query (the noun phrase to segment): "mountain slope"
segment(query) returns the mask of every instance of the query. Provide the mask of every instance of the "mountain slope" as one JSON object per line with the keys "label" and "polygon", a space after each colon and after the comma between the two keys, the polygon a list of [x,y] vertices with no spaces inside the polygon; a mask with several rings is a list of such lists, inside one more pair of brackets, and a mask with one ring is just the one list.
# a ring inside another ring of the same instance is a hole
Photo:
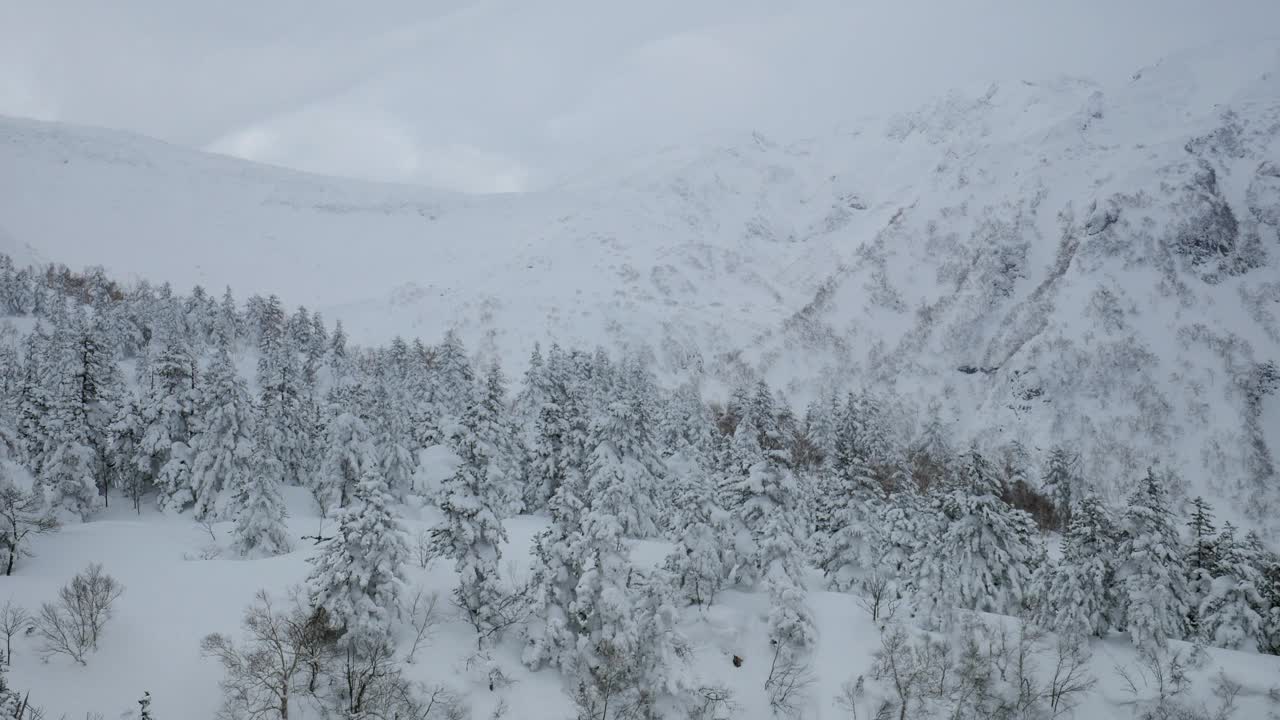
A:
{"label": "mountain slope", "polygon": [[851,123],[843,133],[788,143],[761,136],[670,149],[534,194],[472,197],[313,176],[188,151],[134,136],[12,119],[0,121],[0,243],[69,264],[98,264],[137,277],[281,295],[343,319],[357,340],[377,341],[398,333],[433,338],[455,324],[473,346],[518,365],[535,340],[649,348],[665,373],[699,372],[724,383],[758,371],[802,398],[826,387],[863,383],[889,388],[994,444],[1017,438],[1034,447],[1080,439],[1091,476],[1116,489],[1158,457],[1198,488],[1231,498],[1261,515],[1271,508],[1280,430],[1275,362],[1280,356],[1280,56],[1272,44],[1168,57],[1114,88],[1075,79],[993,86],[980,96],[951,95],[911,113]]}

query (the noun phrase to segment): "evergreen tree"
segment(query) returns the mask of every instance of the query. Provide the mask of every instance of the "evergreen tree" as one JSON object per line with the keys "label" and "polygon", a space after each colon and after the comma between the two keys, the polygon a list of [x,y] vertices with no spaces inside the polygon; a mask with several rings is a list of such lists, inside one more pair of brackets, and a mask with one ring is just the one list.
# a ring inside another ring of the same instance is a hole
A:
{"label": "evergreen tree", "polygon": [[1122,539],[1118,551],[1117,580],[1121,588],[1120,607],[1120,624],[1130,635],[1135,645],[1142,647],[1157,646],[1163,647],[1168,639],[1183,638],[1187,611],[1186,567],[1184,551],[1167,502],[1165,488],[1150,468],[1145,478],[1130,496],[1121,521]]}
{"label": "evergreen tree", "polygon": [[459,576],[459,584],[455,591],[455,602],[478,633],[481,646],[513,621],[508,614],[510,593],[503,582],[499,570],[501,546],[507,539],[502,523],[509,497],[504,490],[511,482],[503,474],[491,429],[484,426],[492,420],[488,416],[491,411],[485,395],[477,393],[453,437],[453,443],[460,460],[455,472],[445,481],[441,492],[440,507],[445,520],[432,531],[434,544],[441,556],[453,559]]}
{"label": "evergreen tree", "polygon": [[308,580],[312,606],[323,610],[329,624],[342,633],[342,642],[352,648],[356,642],[390,641],[391,622],[399,613],[401,592],[404,582],[403,566],[409,552],[400,520],[395,513],[385,481],[374,467],[366,467],[349,504],[339,511],[336,534],[313,560],[314,566]]}
{"label": "evergreen tree", "polygon": [[178,340],[173,340],[155,358],[151,367],[151,386],[141,407],[142,437],[137,447],[136,466],[160,491],[160,504],[164,509],[183,510],[194,501],[190,479],[191,452],[190,448],[197,397],[196,388],[195,361],[187,347]]}
{"label": "evergreen tree", "polygon": [[525,506],[530,509],[546,508],[560,485],[571,472],[584,472],[588,421],[584,392],[585,380],[579,377],[573,362],[556,344],[549,349],[543,381],[547,390],[547,396],[538,410],[533,429],[529,455],[528,480],[525,493]]}
{"label": "evergreen tree", "polygon": [[1200,604],[1211,594],[1218,557],[1212,508],[1202,497],[1198,496],[1191,501],[1191,512],[1187,523],[1190,533],[1190,545],[1187,559],[1188,621],[1189,627],[1193,634],[1198,633]]}
{"label": "evergreen tree", "polygon": [[252,403],[246,382],[238,376],[230,352],[230,339],[224,336],[219,342],[213,362],[203,379],[196,433],[192,439],[193,458],[191,472],[191,486],[194,499],[194,515],[198,519],[223,517],[230,494],[246,484],[248,476],[256,471],[254,464],[258,453]]}
{"label": "evergreen tree", "polygon": [[732,517],[719,506],[712,479],[700,472],[692,472],[676,477],[671,510],[675,520],[675,544],[663,566],[671,575],[680,595],[692,604],[710,605],[725,582],[735,562],[731,533],[733,528]]}
{"label": "evergreen tree", "polygon": [[356,486],[370,469],[381,472],[368,423],[357,414],[361,408],[352,406],[363,401],[357,399],[363,391],[358,388],[350,388],[346,393],[337,395],[338,401],[331,405],[337,413],[328,424],[325,442],[326,451],[319,470],[313,477],[309,485],[313,495],[324,511],[336,506],[344,507],[348,504]]}
{"label": "evergreen tree", "polygon": [[335,380],[340,380],[346,376],[349,370],[349,360],[347,346],[347,337],[341,321],[337,320],[333,333],[329,336],[328,351],[328,360]]}
{"label": "evergreen tree", "polygon": [[[142,460],[141,446],[146,430],[143,422],[141,401],[131,394],[124,398],[110,427],[109,436],[111,440],[109,459],[112,478],[111,484],[125,492],[132,501],[135,510],[141,512],[141,499],[147,490],[150,478],[138,461]],[[146,468],[151,468],[148,460]]]}
{"label": "evergreen tree", "polygon": [[[449,329],[441,345],[436,348],[435,358],[433,390],[436,412],[444,418],[440,422],[453,422],[463,414],[470,400],[475,378],[468,356],[461,340],[455,330]],[[448,432],[442,432],[446,437]]]}
{"label": "evergreen tree", "polygon": [[957,478],[947,491],[934,500],[933,507],[940,524],[938,530],[911,558],[911,575],[918,608],[931,617],[945,622],[952,608],[1007,614],[1013,614],[1022,604],[1031,574],[1030,564],[1035,556],[1035,526],[1029,514],[1011,507],[1001,499],[999,481],[988,461],[975,446],[963,455]]}
{"label": "evergreen tree", "polygon": [[1256,651],[1265,645],[1264,622],[1265,603],[1258,585],[1263,581],[1256,550],[1236,537],[1234,526],[1225,522],[1216,542],[1217,558],[1209,591],[1200,601],[1197,615],[1199,634],[1215,646],[1237,650]]}
{"label": "evergreen tree", "polygon": [[647,374],[636,363],[629,363],[613,382],[601,383],[601,410],[592,422],[589,440],[591,451],[587,467],[587,482],[592,506],[613,517],[620,523],[623,534],[632,537],[651,537],[657,535],[658,513],[655,498],[663,471],[653,440],[651,422],[643,402],[646,393],[652,392],[652,383]]}
{"label": "evergreen tree", "polygon": [[927,417],[921,432],[912,446],[909,459],[912,480],[921,494],[926,494],[936,486],[940,487],[948,484],[954,458],[953,451],[940,416],[941,408],[936,402],[930,405]]}
{"label": "evergreen tree", "polygon": [[1048,576],[1047,588],[1033,613],[1033,620],[1041,626],[1071,638],[1104,637],[1116,620],[1117,589],[1115,585],[1116,561],[1115,550],[1118,533],[1106,508],[1096,496],[1090,494],[1078,499],[1070,514],[1071,520],[1064,538],[1062,557]]}
{"label": "evergreen tree", "polygon": [[800,489],[788,463],[788,457],[777,426],[772,397],[765,383],[759,383],[743,409],[743,415],[736,428],[730,453],[732,465],[727,492],[736,524],[734,553],[737,562],[730,575],[740,585],[751,586],[764,582],[771,597],[770,627],[771,639],[792,651],[803,650],[815,640],[813,620],[804,602],[798,511]]}
{"label": "evergreen tree", "polygon": [[290,550],[285,521],[287,516],[283,499],[279,493],[277,473],[255,471],[251,466],[249,473],[238,474],[227,510],[234,517],[235,523],[232,531],[233,549],[242,557],[260,557],[280,555]]}
{"label": "evergreen tree", "polygon": [[587,510],[583,497],[584,482],[577,473],[572,473],[558,486],[549,504],[551,521],[549,526],[535,537],[533,546],[534,564],[535,608],[541,616],[542,624],[531,629],[530,641],[523,654],[523,661],[533,669],[550,666],[566,670],[571,668],[576,652],[577,638],[581,629],[581,619],[571,611],[578,585],[584,571],[583,517]]}
{"label": "evergreen tree", "polygon": [[1071,511],[1074,505],[1075,496],[1081,483],[1078,476],[1079,458],[1061,445],[1052,448],[1046,460],[1045,472],[1041,482],[1043,492],[1051,499],[1057,512],[1058,528],[1069,527]]}
{"label": "evergreen tree", "polygon": [[279,473],[283,482],[290,485],[303,485],[306,478],[313,426],[308,417],[307,406],[310,390],[306,385],[303,370],[284,311],[277,297],[272,296],[261,306],[259,322],[259,354],[257,376],[260,393],[258,426],[260,434],[259,444],[263,451],[275,461],[268,466]]}
{"label": "evergreen tree", "polygon": [[863,426],[862,404],[855,395],[850,394],[838,422],[833,456],[819,474],[820,485],[817,520],[821,541],[819,565],[835,589],[848,589],[853,581],[853,572],[858,568],[867,566],[874,542],[874,520],[879,514],[882,501],[881,486],[874,476],[866,455],[865,440],[868,434]]}

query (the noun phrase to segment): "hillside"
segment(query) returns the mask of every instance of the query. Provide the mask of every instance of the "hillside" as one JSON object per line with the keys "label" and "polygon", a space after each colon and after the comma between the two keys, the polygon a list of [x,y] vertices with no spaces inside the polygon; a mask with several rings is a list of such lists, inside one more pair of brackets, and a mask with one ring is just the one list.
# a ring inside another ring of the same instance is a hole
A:
{"label": "hillside", "polygon": [[122,276],[273,293],[343,320],[357,341],[378,342],[397,334],[433,339],[455,326],[471,346],[518,368],[535,340],[650,348],[664,376],[702,373],[720,387],[757,372],[802,399],[829,387],[867,384],[907,398],[907,423],[930,403],[959,431],[996,443],[1018,438],[1033,448],[1080,438],[1093,479],[1118,488],[1155,459],[1172,465],[1191,484],[1265,516],[1273,506],[1280,413],[1273,362],[1279,357],[1280,55],[1271,45],[1166,56],[1116,88],[1072,78],[996,85],[978,96],[951,94],[910,113],[847,122],[845,131],[803,140],[753,135],[736,142],[671,148],[536,193],[470,196],[314,176],[196,152],[126,134],[13,119],[0,122],[0,243],[17,257],[105,267]]}

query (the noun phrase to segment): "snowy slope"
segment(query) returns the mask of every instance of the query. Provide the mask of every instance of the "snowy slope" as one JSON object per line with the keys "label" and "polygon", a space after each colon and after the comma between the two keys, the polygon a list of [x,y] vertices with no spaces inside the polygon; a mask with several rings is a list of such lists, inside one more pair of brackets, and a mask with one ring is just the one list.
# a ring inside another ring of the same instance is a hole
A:
{"label": "snowy slope", "polygon": [[[36,557],[0,585],[0,597],[32,609],[51,599],[71,575],[97,561],[126,586],[97,650],[83,667],[59,655],[42,663],[36,638],[17,636],[10,678],[53,718],[99,713],[104,718],[129,718],[144,690],[152,694],[154,717],[213,720],[219,704],[221,667],[200,653],[200,638],[213,631],[239,636],[241,612],[260,588],[282,603],[288,587],[305,581],[315,546],[300,541],[291,554],[263,560],[238,560],[228,553],[207,559],[211,546],[227,547],[230,522],[213,525],[216,542],[187,515],[171,516],[148,510],[136,517],[125,498],[114,498],[111,510],[93,521],[36,539]],[[501,700],[509,705],[508,719],[561,720],[575,715],[563,677],[553,670],[530,672],[520,663],[521,639],[514,632],[493,651],[493,661],[514,682],[489,692],[486,666],[467,665],[474,652],[474,632],[447,602],[456,577],[449,562],[436,561],[426,569],[408,568],[410,584],[441,593],[441,619],[428,643],[405,670],[408,677],[431,685],[442,684],[462,697],[476,718],[487,718]],[[763,687],[769,664],[767,593],[724,592],[710,608],[685,610],[679,623],[695,651],[692,661],[677,670],[691,686],[721,685],[732,691],[735,705],[729,717],[751,720],[773,719]],[[834,702],[842,684],[869,672],[880,631],[852,594],[810,591],[819,639],[812,658],[813,684],[803,689],[802,718],[834,720],[850,717]],[[1236,718],[1262,718],[1271,706],[1268,696],[1280,666],[1275,657],[1212,649],[1203,665],[1189,671],[1190,699],[1212,706],[1211,681],[1220,670],[1242,686]],[[1115,668],[1136,668],[1136,653],[1126,637],[1119,636],[1095,643],[1089,673],[1100,682],[1070,718],[1132,718],[1134,701]],[[506,521],[510,541],[503,558],[526,573],[532,535],[545,526],[545,518],[521,516]],[[293,488],[288,493],[291,536],[314,533],[318,522],[307,494]],[[661,542],[638,543],[632,557],[639,563],[658,563],[670,548]],[[433,508],[405,521],[411,535],[439,520]],[[868,717],[878,693],[871,692],[859,712]],[[1150,700],[1156,690],[1139,683],[1139,700]],[[1045,658],[1038,659],[1040,677],[1053,670]],[[402,656],[412,642],[400,627]],[[741,669],[729,662],[735,654],[745,658]],[[1190,646],[1174,641],[1173,648],[1185,653]]]}
{"label": "snowy slope", "polygon": [[722,383],[758,371],[802,398],[822,388],[860,382],[892,387],[922,408],[933,398],[961,430],[998,442],[1019,437],[1034,447],[1082,437],[1094,479],[1117,486],[1161,456],[1193,485],[1266,514],[1274,491],[1277,428],[1263,362],[1280,359],[1280,242],[1280,54],[1271,43],[1171,55],[1111,87],[1071,78],[994,85],[978,95],[954,93],[906,114],[847,121],[845,131],[802,140],[756,135],[683,144],[586,174],[551,189],[518,195],[467,196],[314,176],[200,153],[120,133],[14,119],[0,121],[0,249],[74,265],[99,264],[126,276],[272,293],[343,319],[357,341],[381,341],[396,333],[434,338],[453,325],[473,347],[519,366],[535,340],[650,348],[664,373],[701,372]]}

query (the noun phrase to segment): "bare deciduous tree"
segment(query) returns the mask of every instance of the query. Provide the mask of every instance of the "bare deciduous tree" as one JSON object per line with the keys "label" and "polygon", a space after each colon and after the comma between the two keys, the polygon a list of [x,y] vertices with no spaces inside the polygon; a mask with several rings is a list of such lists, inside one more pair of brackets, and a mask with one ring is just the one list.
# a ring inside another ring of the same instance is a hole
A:
{"label": "bare deciduous tree", "polygon": [[42,604],[36,626],[43,643],[42,651],[46,660],[54,655],[65,654],[83,665],[89,652],[96,650],[103,629],[110,618],[114,603],[124,591],[124,587],[113,577],[103,572],[102,564],[93,563],[59,591],[57,602]]}
{"label": "bare deciduous tree", "polygon": [[694,694],[694,702],[690,708],[688,716],[689,720],[729,720],[738,709],[738,705],[734,702],[732,692],[729,688],[722,686],[705,686],[697,689]]}
{"label": "bare deciduous tree", "polygon": [[429,528],[423,528],[416,534],[413,549],[414,557],[421,569],[427,569],[436,556],[436,552],[431,531]]}
{"label": "bare deciduous tree", "polygon": [[5,636],[5,646],[4,661],[11,665],[13,660],[12,643],[13,637],[31,627],[33,619],[26,609],[14,603],[10,598],[0,610],[0,632]]}
{"label": "bare deciduous tree", "polygon": [[858,602],[871,616],[874,623],[882,620],[891,621],[896,613],[901,601],[892,582],[884,575],[877,572],[863,579],[859,584],[862,593],[858,598]]}
{"label": "bare deciduous tree", "polygon": [[1054,718],[1070,713],[1079,702],[1079,698],[1094,687],[1096,680],[1088,671],[1090,656],[1086,642],[1084,640],[1060,638],[1056,646],[1056,660],[1053,671],[1049,679],[1048,698],[1050,709]]}
{"label": "bare deciduous tree", "polygon": [[48,533],[57,529],[59,525],[56,519],[42,507],[41,498],[34,492],[25,492],[7,482],[0,485],[0,550],[4,550],[0,557],[4,563],[6,576],[11,576],[18,558],[33,556],[28,547],[30,536]]}
{"label": "bare deciduous tree", "polygon": [[260,590],[241,621],[248,638],[244,645],[238,645],[228,636],[216,633],[206,636],[201,643],[203,653],[218,660],[223,666],[225,674],[221,684],[225,694],[220,716],[229,720],[288,719],[292,702],[297,695],[315,691],[318,687],[326,650],[331,644],[309,610],[300,601],[300,593],[293,593],[293,603],[287,608],[278,610],[267,591]]}
{"label": "bare deciduous tree", "polygon": [[438,620],[437,608],[439,599],[438,593],[433,592],[429,593],[421,587],[415,589],[406,614],[414,631],[412,643],[405,659],[409,663],[413,663],[418,650],[424,642],[430,640]]}
{"label": "bare deciduous tree", "polygon": [[815,679],[808,664],[781,643],[776,643],[769,673],[764,684],[770,703],[775,715],[786,717],[796,717],[800,704],[805,701],[808,688],[814,683]]}

